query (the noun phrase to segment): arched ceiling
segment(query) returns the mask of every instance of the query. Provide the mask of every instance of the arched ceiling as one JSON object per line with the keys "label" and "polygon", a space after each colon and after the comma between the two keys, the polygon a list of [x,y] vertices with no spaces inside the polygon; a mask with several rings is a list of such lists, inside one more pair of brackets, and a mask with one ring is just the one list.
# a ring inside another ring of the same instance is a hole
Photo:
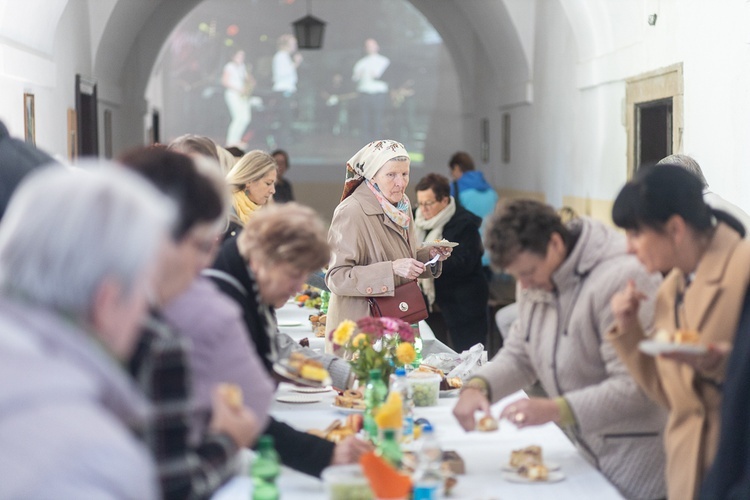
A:
{"label": "arched ceiling", "polygon": [[[530,79],[530,53],[523,46],[514,20],[503,2],[492,0],[466,2],[425,0],[409,0],[432,23],[443,39],[457,67],[460,79],[473,81],[477,74],[485,74],[489,71],[502,85],[498,85],[498,104],[519,99],[516,89],[523,87]],[[202,0],[162,0],[158,2],[146,0],[110,0],[113,4],[95,54],[93,76],[101,80],[114,82],[134,78],[129,83],[136,94],[142,96],[153,66],[164,43],[173,29]],[[465,105],[476,90],[473,86],[462,84]],[[511,3],[518,4],[518,0],[512,0]]]}

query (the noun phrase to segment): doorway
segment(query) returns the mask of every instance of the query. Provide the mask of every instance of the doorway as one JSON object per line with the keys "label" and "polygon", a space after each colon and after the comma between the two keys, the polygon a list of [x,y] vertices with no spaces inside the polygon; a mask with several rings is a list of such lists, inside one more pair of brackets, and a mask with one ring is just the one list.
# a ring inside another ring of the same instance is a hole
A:
{"label": "doorway", "polygon": [[671,154],[680,152],[682,148],[683,116],[683,82],[682,63],[674,65],[628,79],[626,83],[626,113],[625,117],[628,140],[628,168],[627,177],[631,178],[639,167],[645,164],[652,164]]}
{"label": "doorway", "polygon": [[636,169],[648,164],[653,164],[665,157],[672,154],[673,105],[671,97],[666,99],[636,104],[635,109],[636,142],[635,163]]}
{"label": "doorway", "polygon": [[99,152],[98,133],[98,112],[97,85],[95,81],[84,77],[78,74],[75,81],[76,89],[76,105],[78,136],[78,155],[83,156],[98,156]]}

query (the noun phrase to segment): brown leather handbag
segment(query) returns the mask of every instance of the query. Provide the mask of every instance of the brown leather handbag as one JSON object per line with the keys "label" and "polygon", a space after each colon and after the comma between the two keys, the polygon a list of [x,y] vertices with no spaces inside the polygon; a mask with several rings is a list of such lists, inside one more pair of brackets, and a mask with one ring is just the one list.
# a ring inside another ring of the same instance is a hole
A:
{"label": "brown leather handbag", "polygon": [[391,317],[400,319],[408,323],[413,324],[425,319],[428,317],[428,310],[421,291],[416,281],[410,281],[407,283],[396,287],[394,296],[372,297],[368,297],[371,316],[376,317]]}

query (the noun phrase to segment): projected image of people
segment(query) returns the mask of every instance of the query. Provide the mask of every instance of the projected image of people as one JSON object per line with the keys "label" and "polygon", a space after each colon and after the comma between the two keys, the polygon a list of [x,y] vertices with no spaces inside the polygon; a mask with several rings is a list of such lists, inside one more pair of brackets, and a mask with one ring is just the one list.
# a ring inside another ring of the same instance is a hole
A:
{"label": "projected image of people", "polygon": [[387,103],[388,89],[388,83],[381,79],[384,73],[390,64],[390,60],[379,53],[380,49],[378,42],[371,38],[365,41],[364,46],[366,55],[357,61],[353,69],[352,81],[357,82],[357,90],[360,95],[359,99],[360,103],[361,123],[360,135],[363,140],[370,141],[382,136],[382,128],[384,109]]}
{"label": "projected image of people", "polygon": [[231,116],[231,121],[228,128],[225,145],[230,146],[236,146],[240,148],[247,146],[243,140],[244,133],[251,120],[251,103],[250,98],[255,85],[255,81],[245,63],[245,54],[244,50],[238,50],[224,67],[222,78],[222,84],[225,88],[224,97]]}
{"label": "projected image of people", "polygon": [[226,147],[236,146],[243,150],[286,151],[295,160],[291,181],[338,181],[333,168],[364,143],[386,137],[400,140],[409,150],[413,167],[421,166],[432,126],[442,122],[433,117],[457,114],[460,104],[456,71],[437,31],[409,0],[316,0],[313,14],[327,22],[322,49],[300,48],[292,24],[306,14],[301,0],[270,2],[238,0],[202,0],[173,31],[153,69],[146,99],[150,108],[162,110],[162,134],[165,141],[187,134],[201,134]]}

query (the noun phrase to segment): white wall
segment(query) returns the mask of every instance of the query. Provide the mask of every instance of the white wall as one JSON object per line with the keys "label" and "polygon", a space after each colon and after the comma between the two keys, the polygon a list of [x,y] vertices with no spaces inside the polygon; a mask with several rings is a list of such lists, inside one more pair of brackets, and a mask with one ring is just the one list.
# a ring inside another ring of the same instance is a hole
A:
{"label": "white wall", "polygon": [[[594,2],[587,0],[479,0],[444,3],[427,0],[411,0],[442,33],[450,54],[440,91],[461,97],[436,120],[426,154],[428,169],[443,172],[448,154],[460,148],[473,154],[491,182],[500,188],[540,192],[557,205],[568,195],[611,200],[626,178],[626,137],[623,115],[625,79],[682,61],[684,70],[684,128],[682,152],[694,155],[701,163],[714,190],[750,211],[750,198],[743,193],[750,182],[750,149],[746,146],[750,128],[750,4],[744,0],[646,0]],[[115,149],[140,140],[145,101],[135,93],[144,86],[159,47],[173,22],[199,0],[26,0],[20,10],[18,0],[0,0],[0,116],[14,135],[23,136],[23,91],[36,94],[37,144],[54,154],[66,155],[66,109],[74,106],[74,79],[76,72],[100,79],[100,110],[115,109]],[[512,115],[511,163],[501,163],[501,117],[505,111]],[[485,117],[490,119],[490,161],[480,162],[479,122]],[[650,13],[659,15],[655,27],[645,23]]]}

